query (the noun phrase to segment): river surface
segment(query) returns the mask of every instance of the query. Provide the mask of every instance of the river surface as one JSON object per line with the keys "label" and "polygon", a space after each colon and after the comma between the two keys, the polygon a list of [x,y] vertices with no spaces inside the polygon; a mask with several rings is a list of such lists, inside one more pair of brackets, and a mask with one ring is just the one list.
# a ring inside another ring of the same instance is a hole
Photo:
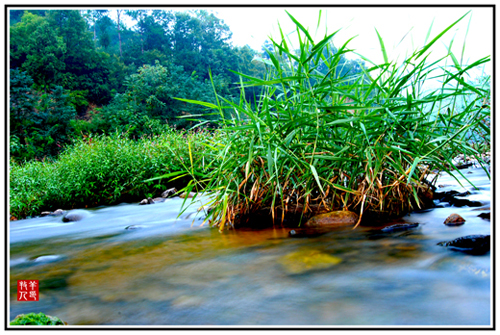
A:
{"label": "river surface", "polygon": [[[491,183],[482,169],[462,170],[478,189],[466,184],[464,189],[450,176],[439,177],[439,191],[468,190],[472,193],[467,199],[482,202],[482,207],[453,207],[441,202],[442,207],[411,214],[403,218],[408,223],[419,222],[418,228],[405,231],[385,233],[378,229],[363,227],[336,230],[320,236],[301,238],[289,238],[289,228],[278,227],[262,230],[234,230],[222,232],[202,224],[202,218],[196,215],[195,207],[176,218],[183,199],[175,198],[153,205],[124,204],[83,211],[87,215],[82,221],[63,223],[61,217],[42,217],[10,222],[10,320],[21,313],[40,312],[58,317],[72,326],[80,325],[249,326],[466,326],[492,326],[490,254],[475,256],[449,250],[436,243],[472,234],[491,235],[490,221],[477,215],[490,212]],[[41,296],[37,302],[17,302],[17,280],[39,279]],[[459,213],[466,221],[463,226],[451,227],[442,224],[451,213]]]}

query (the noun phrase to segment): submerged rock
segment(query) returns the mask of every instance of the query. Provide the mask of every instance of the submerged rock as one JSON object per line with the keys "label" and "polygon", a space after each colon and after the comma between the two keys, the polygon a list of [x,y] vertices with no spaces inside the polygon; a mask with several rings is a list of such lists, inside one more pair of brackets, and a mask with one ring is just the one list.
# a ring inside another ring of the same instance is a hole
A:
{"label": "submerged rock", "polygon": [[358,221],[359,217],[356,213],[348,211],[335,211],[317,215],[308,220],[305,224],[306,227],[329,227],[333,228],[338,227],[342,227],[355,225]]}
{"label": "submerged rock", "polygon": [[325,269],[336,265],[343,261],[341,258],[325,253],[319,250],[313,249],[304,249],[294,252],[290,253],[280,258],[279,262],[289,274],[299,274],[304,273],[308,271]]}
{"label": "submerged rock", "polygon": [[402,224],[397,224],[388,226],[381,229],[384,232],[389,232],[402,231],[410,229],[417,228],[419,225],[419,223],[404,223]]}
{"label": "submerged rock", "polygon": [[464,224],[466,220],[459,215],[457,214],[451,214],[444,222],[445,225],[451,226],[455,226],[462,225]]}
{"label": "submerged rock", "polygon": [[75,211],[71,211],[65,214],[62,219],[63,222],[74,222],[79,221],[85,218],[89,215],[88,212],[81,210],[73,210]]}
{"label": "submerged rock", "polygon": [[469,254],[475,255],[479,255],[487,253],[490,249],[490,235],[470,235],[461,237],[451,241],[445,242],[447,241],[439,242],[438,245],[446,247],[451,250],[463,252]]}

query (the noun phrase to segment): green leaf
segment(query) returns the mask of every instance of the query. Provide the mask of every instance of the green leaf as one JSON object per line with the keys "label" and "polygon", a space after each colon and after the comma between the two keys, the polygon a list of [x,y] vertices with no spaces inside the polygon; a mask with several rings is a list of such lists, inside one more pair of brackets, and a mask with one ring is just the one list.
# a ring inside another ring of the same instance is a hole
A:
{"label": "green leaf", "polygon": [[389,63],[388,58],[386,51],[386,49],[382,38],[379,33],[377,29],[375,29],[378,37],[381,48],[382,53],[383,55],[384,61],[385,63]]}

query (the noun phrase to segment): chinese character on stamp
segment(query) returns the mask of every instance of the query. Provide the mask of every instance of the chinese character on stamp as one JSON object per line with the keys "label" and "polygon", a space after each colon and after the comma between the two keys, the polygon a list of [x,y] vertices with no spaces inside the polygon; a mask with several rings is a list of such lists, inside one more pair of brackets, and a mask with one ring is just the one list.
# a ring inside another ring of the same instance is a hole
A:
{"label": "chinese character on stamp", "polygon": [[17,300],[20,301],[39,301],[39,281],[37,280],[18,280],[17,283]]}

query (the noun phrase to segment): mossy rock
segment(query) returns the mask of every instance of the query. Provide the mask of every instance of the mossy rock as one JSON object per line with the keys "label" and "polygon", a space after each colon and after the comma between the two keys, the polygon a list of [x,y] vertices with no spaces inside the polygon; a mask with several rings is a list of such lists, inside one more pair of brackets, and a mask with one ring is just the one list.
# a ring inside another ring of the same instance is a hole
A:
{"label": "mossy rock", "polygon": [[36,313],[22,314],[18,315],[14,320],[10,322],[10,325],[46,325],[51,326],[64,325],[68,324],[58,318],[52,316],[46,315],[40,312],[41,313],[35,314]]}
{"label": "mossy rock", "polygon": [[289,274],[299,274],[304,273],[308,271],[325,269],[336,265],[343,261],[342,259],[320,251],[315,249],[304,249],[294,252],[290,253],[280,258],[279,262],[285,269]]}

